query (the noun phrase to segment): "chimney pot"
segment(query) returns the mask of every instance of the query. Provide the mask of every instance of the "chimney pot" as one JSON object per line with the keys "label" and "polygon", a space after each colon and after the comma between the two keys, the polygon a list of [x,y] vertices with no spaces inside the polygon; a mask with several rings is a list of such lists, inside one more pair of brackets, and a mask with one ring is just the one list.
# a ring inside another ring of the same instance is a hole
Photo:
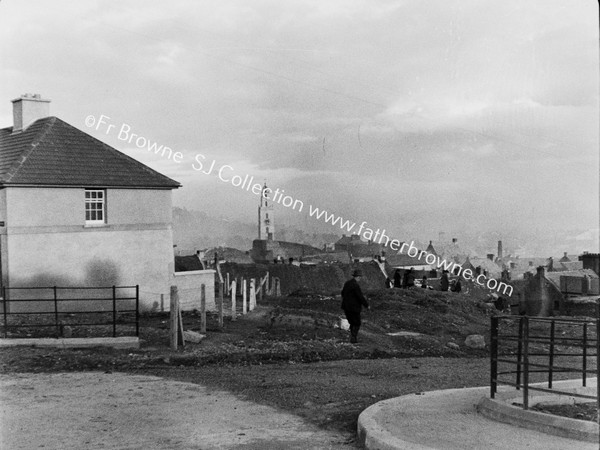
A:
{"label": "chimney pot", "polygon": [[46,99],[42,99],[40,94],[23,94],[19,98],[12,100],[13,106],[13,128],[12,132],[19,132],[24,130],[38,119],[44,118],[49,116],[49,106],[50,100]]}
{"label": "chimney pot", "polygon": [[457,238],[452,238],[452,243],[457,243]]}

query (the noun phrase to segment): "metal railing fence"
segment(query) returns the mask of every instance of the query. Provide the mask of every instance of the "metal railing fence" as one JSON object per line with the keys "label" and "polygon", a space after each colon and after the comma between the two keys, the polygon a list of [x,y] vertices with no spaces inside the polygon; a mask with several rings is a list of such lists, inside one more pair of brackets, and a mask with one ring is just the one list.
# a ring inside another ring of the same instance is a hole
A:
{"label": "metal railing fence", "polygon": [[25,337],[10,330],[41,328],[54,328],[54,337],[62,337],[66,326],[73,327],[108,327],[108,331],[113,337],[117,337],[117,325],[133,326],[135,330],[135,336],[139,336],[139,286],[80,287],[4,287],[0,288],[3,319],[3,337]]}

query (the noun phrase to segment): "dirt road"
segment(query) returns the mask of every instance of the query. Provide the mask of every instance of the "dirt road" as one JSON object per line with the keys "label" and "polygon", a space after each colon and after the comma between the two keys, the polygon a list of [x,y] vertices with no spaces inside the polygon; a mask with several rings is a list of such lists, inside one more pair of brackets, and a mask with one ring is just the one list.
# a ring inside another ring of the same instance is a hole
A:
{"label": "dirt road", "polygon": [[166,380],[158,377],[96,372],[76,373],[35,374],[31,373],[0,375],[0,448],[13,450],[50,449],[179,449],[355,449],[353,442],[345,442],[346,437],[333,432],[323,431],[295,416],[270,407],[238,399],[232,394],[195,384]]}

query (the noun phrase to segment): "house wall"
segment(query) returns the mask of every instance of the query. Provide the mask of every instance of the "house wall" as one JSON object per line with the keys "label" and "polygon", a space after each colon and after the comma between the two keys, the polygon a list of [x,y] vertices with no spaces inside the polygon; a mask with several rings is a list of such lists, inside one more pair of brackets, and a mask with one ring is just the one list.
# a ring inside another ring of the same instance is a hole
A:
{"label": "house wall", "polygon": [[0,228],[2,251],[2,271],[5,285],[10,287],[51,286],[91,286],[140,285],[140,303],[142,310],[158,306],[161,293],[168,298],[170,275],[174,270],[171,222],[171,190],[131,189],[107,189],[106,202],[106,224],[99,227],[85,227],[85,201],[83,188],[27,188],[9,187],[0,192],[0,220],[6,220],[6,227]]}
{"label": "house wall", "polygon": [[544,274],[544,269],[540,267],[537,274],[529,278],[523,291],[525,306],[525,311],[527,315],[547,317],[553,315],[554,310],[560,309],[563,301],[563,296],[558,288],[551,281],[547,280]]}
{"label": "house wall", "polygon": [[[201,294],[201,284],[205,285],[206,310],[216,310],[215,297],[215,270],[196,270],[198,271],[175,272],[171,280],[171,284],[178,287],[179,304],[181,309],[185,311],[190,311],[195,309],[200,310]],[[170,310],[170,302],[165,302],[165,310]]]}

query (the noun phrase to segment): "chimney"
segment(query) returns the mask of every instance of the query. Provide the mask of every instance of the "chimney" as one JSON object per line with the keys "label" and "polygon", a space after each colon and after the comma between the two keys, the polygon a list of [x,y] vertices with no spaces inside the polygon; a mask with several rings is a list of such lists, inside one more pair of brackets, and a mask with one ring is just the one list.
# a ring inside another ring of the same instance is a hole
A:
{"label": "chimney", "polygon": [[40,94],[24,94],[19,98],[12,100],[13,106],[13,133],[23,131],[30,125],[37,120],[49,116],[49,106],[50,100],[42,99]]}
{"label": "chimney", "polygon": [[495,260],[494,259],[494,254],[487,254],[487,258],[491,261]]}
{"label": "chimney", "polygon": [[503,255],[502,242],[500,239],[498,242],[498,258],[501,259],[503,258]]}
{"label": "chimney", "polygon": [[564,252],[564,256],[566,259],[567,255],[567,252]]}
{"label": "chimney", "polygon": [[452,243],[456,244],[457,242],[457,238],[452,238]]}

